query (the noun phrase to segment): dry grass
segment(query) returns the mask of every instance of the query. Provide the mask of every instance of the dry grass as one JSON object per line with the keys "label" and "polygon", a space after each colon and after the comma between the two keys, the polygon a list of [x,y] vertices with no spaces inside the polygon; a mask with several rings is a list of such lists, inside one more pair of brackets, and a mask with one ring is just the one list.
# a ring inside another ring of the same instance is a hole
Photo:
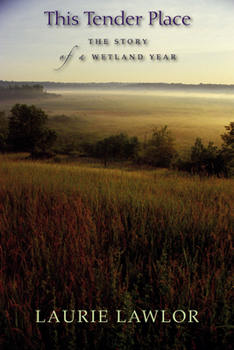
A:
{"label": "dry grass", "polygon": [[[234,188],[232,179],[207,179],[162,171],[103,169],[91,166],[47,164],[39,162],[16,160],[16,156],[0,156],[0,222],[1,240],[0,263],[1,280],[0,289],[1,344],[4,349],[114,349],[203,349],[208,346],[214,349],[230,349],[233,343],[234,295],[233,291],[234,279],[234,235]],[[171,313],[175,310],[199,310],[199,323],[164,324],[159,322],[117,324],[115,310],[122,309],[127,317],[132,311],[164,309]],[[51,309],[61,315],[61,310],[85,310],[108,309],[110,322],[103,325],[96,323],[81,324],[71,323],[36,324],[35,319],[35,309],[42,310],[41,317],[48,319]]]}

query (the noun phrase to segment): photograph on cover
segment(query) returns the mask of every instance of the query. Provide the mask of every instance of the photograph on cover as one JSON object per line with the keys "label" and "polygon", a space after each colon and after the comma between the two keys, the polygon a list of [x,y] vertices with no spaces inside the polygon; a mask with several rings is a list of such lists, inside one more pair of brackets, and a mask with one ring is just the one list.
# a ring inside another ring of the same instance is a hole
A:
{"label": "photograph on cover", "polygon": [[233,16],[234,4],[232,0],[157,0],[80,1],[42,0],[0,0],[0,273],[0,349],[95,349],[100,350],[233,349],[234,339],[234,106],[234,29]]}

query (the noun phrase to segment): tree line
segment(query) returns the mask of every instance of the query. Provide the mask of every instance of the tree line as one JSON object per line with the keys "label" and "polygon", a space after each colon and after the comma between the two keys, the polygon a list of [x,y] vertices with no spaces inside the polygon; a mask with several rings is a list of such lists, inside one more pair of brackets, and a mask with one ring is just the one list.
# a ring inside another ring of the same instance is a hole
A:
{"label": "tree line", "polygon": [[45,98],[50,97],[56,97],[60,95],[58,95],[53,93],[49,93],[45,92],[43,86],[39,84],[30,85],[26,84],[24,84],[21,86],[15,85],[6,87],[0,86],[0,100],[11,99],[25,98],[30,99],[41,98],[41,97]]}
{"label": "tree line", "polygon": [[148,164],[154,167],[173,168],[194,173],[200,173],[208,175],[221,175],[228,176],[232,174],[234,163],[234,122],[231,122],[229,126],[225,126],[226,132],[220,136],[223,142],[221,148],[216,147],[213,142],[209,142],[207,147],[204,146],[201,139],[197,138],[186,159],[181,158],[176,149],[175,139],[171,131],[167,126],[154,129],[151,138],[143,143],[139,141],[136,136],[130,137],[125,133],[121,133],[116,135],[111,135],[95,143],[86,143],[80,144],[78,149],[70,146],[68,144],[59,149],[55,144],[59,137],[58,133],[53,129],[48,128],[48,115],[40,108],[17,103],[12,107],[10,116],[6,118],[5,111],[0,111],[0,150],[3,152],[30,152],[32,157],[37,158],[48,158],[58,153],[82,155],[94,157],[102,159],[105,167],[111,159],[130,160],[142,164]]}

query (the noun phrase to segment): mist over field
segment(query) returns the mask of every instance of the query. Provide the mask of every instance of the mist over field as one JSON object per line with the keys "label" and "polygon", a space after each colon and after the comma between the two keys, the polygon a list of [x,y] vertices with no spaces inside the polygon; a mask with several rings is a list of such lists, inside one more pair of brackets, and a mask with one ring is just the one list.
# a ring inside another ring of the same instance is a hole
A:
{"label": "mist over field", "polygon": [[[205,145],[211,140],[218,146],[222,145],[220,135],[225,131],[224,126],[228,125],[234,119],[234,94],[232,85],[208,85],[204,84],[196,85],[172,84],[138,84],[104,83],[76,84],[53,83],[45,82],[44,86],[45,92],[60,94],[57,98],[26,100],[20,102],[32,104],[43,109],[48,114],[50,125],[61,134],[84,139],[88,137],[97,140],[110,135],[124,132],[131,136],[137,136],[141,142],[150,138],[155,127],[160,127],[167,125],[175,136],[178,150],[184,150],[190,148],[197,136],[201,138]],[[8,115],[14,103],[19,102],[18,100],[2,100],[1,107]],[[61,116],[69,117],[62,122]],[[11,82],[1,82],[8,86]]]}
{"label": "mist over field", "polygon": [[[55,100],[35,101],[35,105],[44,109],[50,118],[56,115],[66,115],[73,118],[73,130],[82,133],[93,133],[98,138],[121,132],[125,132],[132,136],[137,136],[141,141],[150,137],[154,128],[166,125],[172,130],[179,148],[190,147],[194,142],[195,138],[199,136],[204,142],[214,141],[217,146],[221,144],[220,134],[224,132],[224,126],[229,124],[234,119],[234,94],[229,94],[208,92],[204,93],[200,92],[166,91],[149,91],[145,90],[137,91],[128,90],[124,91],[120,90],[110,91],[86,91],[58,91],[63,96]],[[53,123],[55,129],[57,125]]]}
{"label": "mist over field", "polygon": [[[119,348],[129,350],[162,349],[198,349],[211,348],[215,350],[232,349],[229,345],[233,344],[233,284],[233,211],[233,178],[189,174],[185,172],[132,162],[127,159],[115,159],[103,164],[103,160],[85,156],[67,146],[84,141],[94,145],[113,134],[126,133],[131,137],[138,136],[142,146],[152,137],[153,129],[168,126],[175,137],[179,151],[189,150],[198,136],[205,145],[211,141],[220,146],[222,142],[220,135],[225,132],[224,126],[233,121],[234,95],[222,93],[202,92],[131,90],[83,90],[47,90],[61,95],[49,95],[48,99],[36,95],[29,99],[8,99],[1,102],[2,117],[9,116],[13,106],[18,103],[33,105],[45,112],[49,118],[48,126],[58,132],[58,144],[66,153],[58,153],[53,158],[36,160],[27,153],[7,153],[0,156],[0,195],[1,201],[0,224],[2,253],[0,257],[2,272],[0,294],[0,315],[3,326],[0,333],[0,347],[20,349],[80,349],[115,350]],[[183,315],[190,310],[196,310],[199,321],[191,324],[186,319],[164,323],[158,318],[154,321],[117,324],[114,310],[122,310],[123,317],[129,317],[133,312],[166,310],[169,318],[177,309]],[[63,310],[103,310],[108,310],[109,323],[100,326],[98,322],[78,324],[76,319],[70,324],[50,320],[53,309],[61,320]],[[36,309],[40,311],[42,323],[36,323]]]}

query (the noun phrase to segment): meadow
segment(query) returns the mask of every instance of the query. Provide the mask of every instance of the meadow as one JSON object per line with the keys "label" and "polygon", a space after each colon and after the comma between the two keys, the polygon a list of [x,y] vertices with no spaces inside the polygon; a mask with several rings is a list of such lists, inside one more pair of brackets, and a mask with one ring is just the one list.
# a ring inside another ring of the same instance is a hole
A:
{"label": "meadow", "polygon": [[[24,100],[24,103],[42,108],[49,116],[49,126],[55,129],[63,137],[71,140],[75,139],[85,141],[85,140],[96,141],[108,136],[122,132],[126,133],[130,136],[137,136],[140,141],[151,138],[154,127],[161,127],[167,125],[174,135],[176,139],[178,150],[188,149],[194,144],[196,137],[200,137],[205,145],[211,140],[218,146],[222,145],[220,135],[225,132],[224,126],[233,121],[234,103],[233,95],[201,93],[172,93],[136,91],[137,92],[121,91],[59,91],[62,97],[51,99]],[[13,105],[18,101],[6,101],[1,103],[1,110],[4,110],[8,115]],[[65,121],[57,116],[66,116]]]}
{"label": "meadow", "polygon": [[[0,344],[3,349],[142,349],[204,349],[208,347],[215,349],[232,349],[234,338],[233,326],[234,312],[234,249],[233,245],[234,219],[234,192],[233,179],[204,178],[166,170],[124,168],[103,169],[102,164],[82,162],[67,164],[57,164],[51,161],[43,162],[34,162],[27,159],[25,153],[0,156],[0,223],[1,241],[0,264],[0,315],[1,319]],[[72,323],[58,322],[55,316],[49,324],[50,314],[54,309],[60,321],[63,314],[62,310],[68,310],[67,319],[71,320],[72,310],[108,310],[108,323],[90,322],[77,323],[77,316]],[[159,317],[154,321],[143,322],[142,311],[166,310],[166,324]],[[175,310],[183,310],[188,316],[188,310],[198,310],[197,321],[190,323],[188,317],[180,324],[182,313],[178,313],[178,322],[170,321]],[[121,319],[129,319],[135,309],[139,316],[140,324],[135,317],[132,322],[118,323],[116,319],[116,310],[122,310]],[[36,323],[36,310],[41,310],[40,318],[44,323]]]}
{"label": "meadow", "polygon": [[[45,349],[147,350],[234,349],[234,193],[233,178],[221,178],[187,174],[182,172],[137,165],[127,162],[110,162],[107,168],[98,160],[58,155],[47,161],[32,161],[25,153],[0,155],[0,349]],[[191,147],[197,137],[201,137],[203,142],[214,141],[217,146],[221,144],[220,134],[225,131],[224,126],[233,121],[234,101],[232,96],[194,95],[179,95],[108,92],[88,92],[64,93],[60,99],[20,101],[41,108],[49,115],[50,125],[68,139],[97,140],[110,135],[125,131],[130,136],[138,136],[141,141],[151,136],[153,128],[167,125],[176,137],[178,148],[182,151]],[[99,310],[108,310],[108,323],[99,323],[98,318],[92,323],[92,315],[97,315]],[[6,101],[1,104],[1,109],[8,113],[16,101]],[[155,310],[160,310],[157,318],[144,321],[143,312],[155,314]],[[79,323],[78,310],[87,310],[87,321]],[[189,310],[196,310],[198,322],[189,322]],[[121,320],[130,320],[135,310],[132,322],[118,322],[116,310],[121,310]],[[73,310],[75,315],[72,322],[63,322],[63,310],[67,310],[67,320],[72,320]],[[40,310],[41,322],[37,322],[36,310]],[[166,311],[165,322],[162,322],[161,309]],[[177,313],[177,322],[172,318],[175,310],[183,310]],[[53,309],[57,316],[50,317]]]}

